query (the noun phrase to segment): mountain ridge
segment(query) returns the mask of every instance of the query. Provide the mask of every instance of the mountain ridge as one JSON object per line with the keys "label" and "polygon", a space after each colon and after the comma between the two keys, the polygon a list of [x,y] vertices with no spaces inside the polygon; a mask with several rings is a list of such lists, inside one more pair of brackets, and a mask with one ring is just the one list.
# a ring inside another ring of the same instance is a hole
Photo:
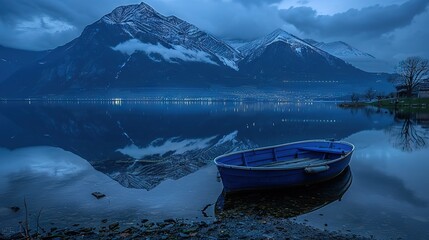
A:
{"label": "mountain ridge", "polygon": [[367,58],[374,59],[376,58],[372,55],[368,53],[361,51],[342,41],[337,41],[325,43],[326,42],[318,42],[314,40],[307,40],[313,42],[312,45],[325,51],[337,57],[342,59],[359,58]]}
{"label": "mountain ridge", "polygon": [[85,28],[80,36],[68,43],[53,50],[41,60],[17,72],[0,84],[0,96],[41,96],[95,91],[103,89],[107,91],[124,88],[135,89],[146,87],[184,87],[209,88],[214,86],[235,87],[241,86],[270,87],[285,87],[284,80],[337,80],[345,83],[351,80],[366,78],[372,81],[374,76],[358,69],[293,35],[278,29],[266,36],[242,46],[238,51],[225,42],[189,23],[174,16],[164,16],[145,3],[118,7]]}
{"label": "mountain ridge", "polygon": [[36,61],[49,53],[49,50],[43,51],[35,51],[16,49],[7,47],[0,45],[0,82],[6,79],[19,69],[31,63]]}
{"label": "mountain ridge", "polygon": [[[99,20],[111,24],[113,23],[117,24],[126,25],[132,30],[128,32],[132,38],[136,38],[135,34],[142,32],[150,33],[174,45],[180,45],[191,49],[195,48],[209,52],[217,56],[222,59],[228,58],[237,59],[239,54],[236,50],[215,37],[202,31],[196,26],[174,16],[164,16],[158,13],[151,7],[143,2],[138,5],[132,5],[119,7],[113,10],[111,13],[106,15]],[[141,21],[153,21],[150,25]],[[196,45],[195,41],[198,41],[203,44]]]}
{"label": "mountain ridge", "polygon": [[394,66],[386,61],[379,59],[372,55],[366,52],[360,50],[343,41],[337,41],[325,43],[326,42],[320,42],[310,39],[304,39],[309,43],[349,63],[356,67],[365,71],[372,72],[394,72]]}
{"label": "mountain ridge", "polygon": [[[267,35],[252,41],[240,47],[239,49],[244,55],[244,57],[248,56],[251,52],[255,52],[257,48],[264,48],[269,45],[273,43],[278,41],[287,43],[296,49],[298,49],[301,47],[308,47],[316,51],[320,54],[326,57],[330,57],[326,53],[308,43],[292,34],[289,33],[279,28]],[[299,52],[299,50],[296,51]]]}

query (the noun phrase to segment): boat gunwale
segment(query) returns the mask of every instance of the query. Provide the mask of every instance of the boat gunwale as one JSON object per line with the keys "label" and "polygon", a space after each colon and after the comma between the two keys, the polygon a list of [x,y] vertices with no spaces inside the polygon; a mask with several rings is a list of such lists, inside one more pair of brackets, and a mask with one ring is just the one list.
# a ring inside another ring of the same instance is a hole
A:
{"label": "boat gunwale", "polygon": [[[300,141],[288,143],[269,146],[251,149],[239,151],[221,155],[217,157],[213,160],[216,166],[225,168],[243,170],[255,170],[259,171],[276,170],[276,171],[283,170],[291,170],[304,169],[308,167],[314,167],[328,165],[342,160],[348,157],[355,150],[355,146],[351,143],[344,141],[332,141],[320,139],[316,139],[314,140],[310,140]],[[304,143],[308,143],[309,142],[330,142],[339,143],[351,146],[353,148],[346,154],[341,156],[341,157],[324,162],[315,164],[310,164],[305,166],[291,167],[284,166],[280,167],[260,167],[256,166],[252,167],[246,166],[230,165],[216,162],[218,159],[229,156],[248,152],[255,151],[270,149],[281,147],[289,145]]]}

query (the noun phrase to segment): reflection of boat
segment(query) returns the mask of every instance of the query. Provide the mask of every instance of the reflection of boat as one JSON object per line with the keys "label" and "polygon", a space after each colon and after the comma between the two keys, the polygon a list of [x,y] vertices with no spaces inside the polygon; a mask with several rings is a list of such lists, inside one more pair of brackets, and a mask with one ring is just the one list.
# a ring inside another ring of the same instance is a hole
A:
{"label": "reflection of boat", "polygon": [[219,197],[216,203],[215,211],[216,217],[232,217],[236,215],[252,215],[261,216],[286,217],[292,217],[314,211],[337,200],[340,200],[352,183],[352,176],[350,168],[348,166],[340,175],[328,181],[321,183],[305,187],[290,188],[284,189],[255,191],[235,193],[229,193],[223,192]]}
{"label": "reflection of boat", "polygon": [[311,140],[249,150],[232,153],[217,157],[214,161],[218,168],[224,186],[224,190],[228,192],[233,191],[265,188],[306,185],[328,180],[340,174],[349,164],[354,147],[351,143],[339,141]]}

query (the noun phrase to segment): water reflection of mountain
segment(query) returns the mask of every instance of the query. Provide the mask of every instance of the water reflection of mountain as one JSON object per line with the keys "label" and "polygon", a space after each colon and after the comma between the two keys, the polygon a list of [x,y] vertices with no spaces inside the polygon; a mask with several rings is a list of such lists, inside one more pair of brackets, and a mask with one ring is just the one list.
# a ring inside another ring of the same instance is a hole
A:
{"label": "water reflection of mountain", "polygon": [[9,103],[0,105],[0,146],[12,149],[30,146],[55,146],[74,153],[89,161],[96,169],[108,175],[127,187],[151,189],[166,178],[176,179],[186,175],[210,163],[215,156],[237,149],[269,145],[311,138],[335,138],[340,139],[353,133],[366,129],[383,128],[391,123],[390,115],[380,115],[376,122],[361,112],[350,114],[338,108],[333,104],[297,104],[255,103],[251,104],[237,103],[197,104],[126,104],[121,106],[92,104],[37,104]]}
{"label": "water reflection of mountain", "polygon": [[412,151],[420,149],[427,147],[427,145],[429,138],[429,113],[411,112],[396,112],[394,117],[396,124],[387,129],[388,132],[391,137],[391,141],[394,146],[404,151]]}
{"label": "water reflection of mountain", "polygon": [[352,175],[349,166],[342,174],[330,181],[306,187],[280,190],[260,191],[229,194],[222,193],[217,200],[215,209],[217,217],[227,217],[241,214],[259,216],[270,216],[286,218],[293,217],[310,212],[318,209],[333,202],[341,199],[352,183]]}
{"label": "water reflection of mountain", "polygon": [[[242,150],[255,147],[250,141],[242,141],[237,138],[237,131],[221,137],[215,136],[204,139],[182,139],[177,137],[170,139],[157,139],[155,142],[162,145],[155,145],[152,142],[148,147],[140,148],[134,145],[117,150],[132,159],[111,161],[111,165],[115,165],[115,172],[111,173],[110,176],[126,187],[151,189],[157,185],[165,179],[178,179],[196,171],[211,162],[216,156],[233,151]],[[110,165],[108,161],[93,163],[96,169],[103,168],[106,164]]]}

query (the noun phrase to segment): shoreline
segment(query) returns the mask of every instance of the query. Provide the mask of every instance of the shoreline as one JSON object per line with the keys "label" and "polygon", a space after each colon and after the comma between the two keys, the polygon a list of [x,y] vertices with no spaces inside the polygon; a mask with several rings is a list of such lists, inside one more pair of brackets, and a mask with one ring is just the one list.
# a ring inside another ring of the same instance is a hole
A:
{"label": "shoreline", "polygon": [[370,239],[350,232],[345,233],[336,231],[322,230],[300,223],[293,222],[289,219],[276,218],[272,217],[255,217],[243,216],[239,215],[223,219],[219,219],[212,222],[198,221],[192,221],[180,219],[166,219],[163,221],[154,222],[144,219],[134,225],[122,226],[117,222],[110,222],[106,219],[102,220],[99,228],[75,224],[69,228],[58,229],[53,226],[49,229],[40,228],[38,233],[31,231],[29,235],[24,234],[24,231],[10,236],[5,236],[0,234],[0,240],[7,239],[74,239],[78,238],[87,239],[140,239],[144,238],[155,239],[335,239]]}
{"label": "shoreline", "polygon": [[406,98],[402,99],[386,99],[367,102],[360,101],[358,102],[343,102],[338,104],[339,107],[344,108],[358,108],[373,107],[382,108],[390,110],[395,110],[404,112],[405,111],[429,111],[429,98]]}

